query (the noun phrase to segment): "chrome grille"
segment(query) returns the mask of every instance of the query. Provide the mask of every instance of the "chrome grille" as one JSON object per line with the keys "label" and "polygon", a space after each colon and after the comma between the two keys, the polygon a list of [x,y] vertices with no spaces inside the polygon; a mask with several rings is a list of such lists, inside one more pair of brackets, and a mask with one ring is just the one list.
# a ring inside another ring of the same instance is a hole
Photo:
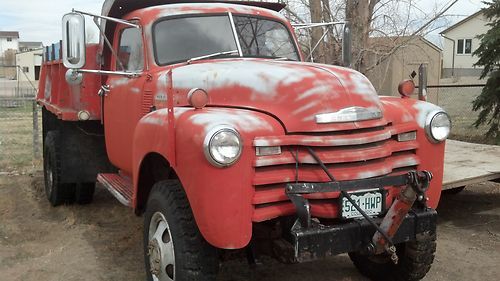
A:
{"label": "chrome grille", "polygon": [[[317,154],[338,181],[371,178],[391,174],[399,174],[416,168],[419,164],[419,160],[416,154],[418,147],[418,141],[397,142],[397,134],[413,131],[417,129],[413,125],[405,124],[394,126],[388,124],[387,126],[346,132],[336,132],[316,134],[298,134],[272,137],[259,137],[254,140],[254,146],[281,146],[281,155],[257,156],[254,162],[255,175],[253,181],[255,191],[253,199],[254,211],[253,220],[257,222],[271,219],[276,217],[293,214],[295,210],[293,205],[288,199],[284,191],[286,183],[295,182],[329,182],[328,177],[306,150],[305,146],[310,146]],[[335,199],[339,197],[339,192],[319,194],[312,194],[305,196],[310,199],[312,215],[317,217],[332,218],[338,217],[338,205]],[[388,189],[388,203],[395,194],[392,189]]]}

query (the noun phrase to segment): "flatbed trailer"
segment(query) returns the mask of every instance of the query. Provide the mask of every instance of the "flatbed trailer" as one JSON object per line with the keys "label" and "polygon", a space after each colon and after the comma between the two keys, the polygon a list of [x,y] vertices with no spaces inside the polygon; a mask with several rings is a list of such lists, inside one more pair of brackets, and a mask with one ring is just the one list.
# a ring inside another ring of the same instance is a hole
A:
{"label": "flatbed trailer", "polygon": [[477,144],[452,140],[448,140],[446,144],[443,185],[443,190],[458,188],[469,185],[486,181],[500,181],[500,146]]}

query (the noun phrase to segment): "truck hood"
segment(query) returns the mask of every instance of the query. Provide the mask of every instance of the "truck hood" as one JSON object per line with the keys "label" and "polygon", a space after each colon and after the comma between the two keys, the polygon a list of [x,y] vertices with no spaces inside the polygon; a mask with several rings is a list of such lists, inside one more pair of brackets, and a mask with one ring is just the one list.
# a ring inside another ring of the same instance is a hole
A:
{"label": "truck hood", "polygon": [[[382,118],[360,122],[317,122],[317,115],[325,116],[359,111],[366,113],[383,112],[383,107],[375,90],[367,78],[359,72],[349,69],[336,66],[296,62],[249,59],[230,59],[196,62],[192,64],[175,67],[172,71],[173,89],[176,94],[174,98],[177,105],[187,105],[187,92],[193,88],[200,88],[206,90],[210,98],[209,106],[220,106],[246,108],[265,112],[277,118],[289,133],[296,132],[320,132],[353,129],[384,125],[388,123]],[[160,83],[165,83],[169,76],[164,73],[165,79],[159,79]]]}

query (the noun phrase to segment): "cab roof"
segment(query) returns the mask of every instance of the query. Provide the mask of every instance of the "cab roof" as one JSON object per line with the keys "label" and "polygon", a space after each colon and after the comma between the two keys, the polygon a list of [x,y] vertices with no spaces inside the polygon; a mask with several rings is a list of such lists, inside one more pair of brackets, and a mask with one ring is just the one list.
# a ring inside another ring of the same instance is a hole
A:
{"label": "cab roof", "polygon": [[[121,18],[125,15],[133,11],[145,8],[163,5],[174,4],[193,4],[200,3],[198,4],[212,3],[235,4],[258,7],[271,10],[278,12],[282,10],[286,5],[282,3],[270,2],[244,1],[230,0],[106,0],[103,4],[101,15],[104,16],[116,18]],[[101,22],[101,29],[104,30],[104,34],[110,38],[112,35],[113,30],[116,24],[105,20]],[[101,36],[101,46],[103,41],[102,34]]]}
{"label": "cab roof", "polygon": [[270,2],[244,1],[237,1],[229,0],[231,1],[219,0],[145,0],[105,0],[102,9],[101,15],[111,17],[120,18],[124,15],[136,10],[149,7],[170,4],[193,3],[220,3],[235,4],[259,7],[272,10],[278,12],[282,10],[286,5],[282,3]]}

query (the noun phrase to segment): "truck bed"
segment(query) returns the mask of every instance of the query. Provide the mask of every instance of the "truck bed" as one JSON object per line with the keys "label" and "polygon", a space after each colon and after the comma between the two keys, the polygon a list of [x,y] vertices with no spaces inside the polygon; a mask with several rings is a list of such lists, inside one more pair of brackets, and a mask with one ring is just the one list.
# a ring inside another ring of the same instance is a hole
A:
{"label": "truck bed", "polygon": [[[94,74],[83,74],[83,82],[79,85],[69,85],[66,81],[65,76],[68,69],[63,66],[60,43],[45,48],[43,58],[43,62],[40,76],[39,89],[37,95],[37,102],[62,120],[69,121],[78,121],[78,113],[81,111],[87,111],[90,116],[90,120],[99,120],[101,117],[101,111],[100,100],[98,93],[101,83],[101,77]],[[87,46],[86,69],[99,69],[96,57],[98,45],[94,44]]]}

